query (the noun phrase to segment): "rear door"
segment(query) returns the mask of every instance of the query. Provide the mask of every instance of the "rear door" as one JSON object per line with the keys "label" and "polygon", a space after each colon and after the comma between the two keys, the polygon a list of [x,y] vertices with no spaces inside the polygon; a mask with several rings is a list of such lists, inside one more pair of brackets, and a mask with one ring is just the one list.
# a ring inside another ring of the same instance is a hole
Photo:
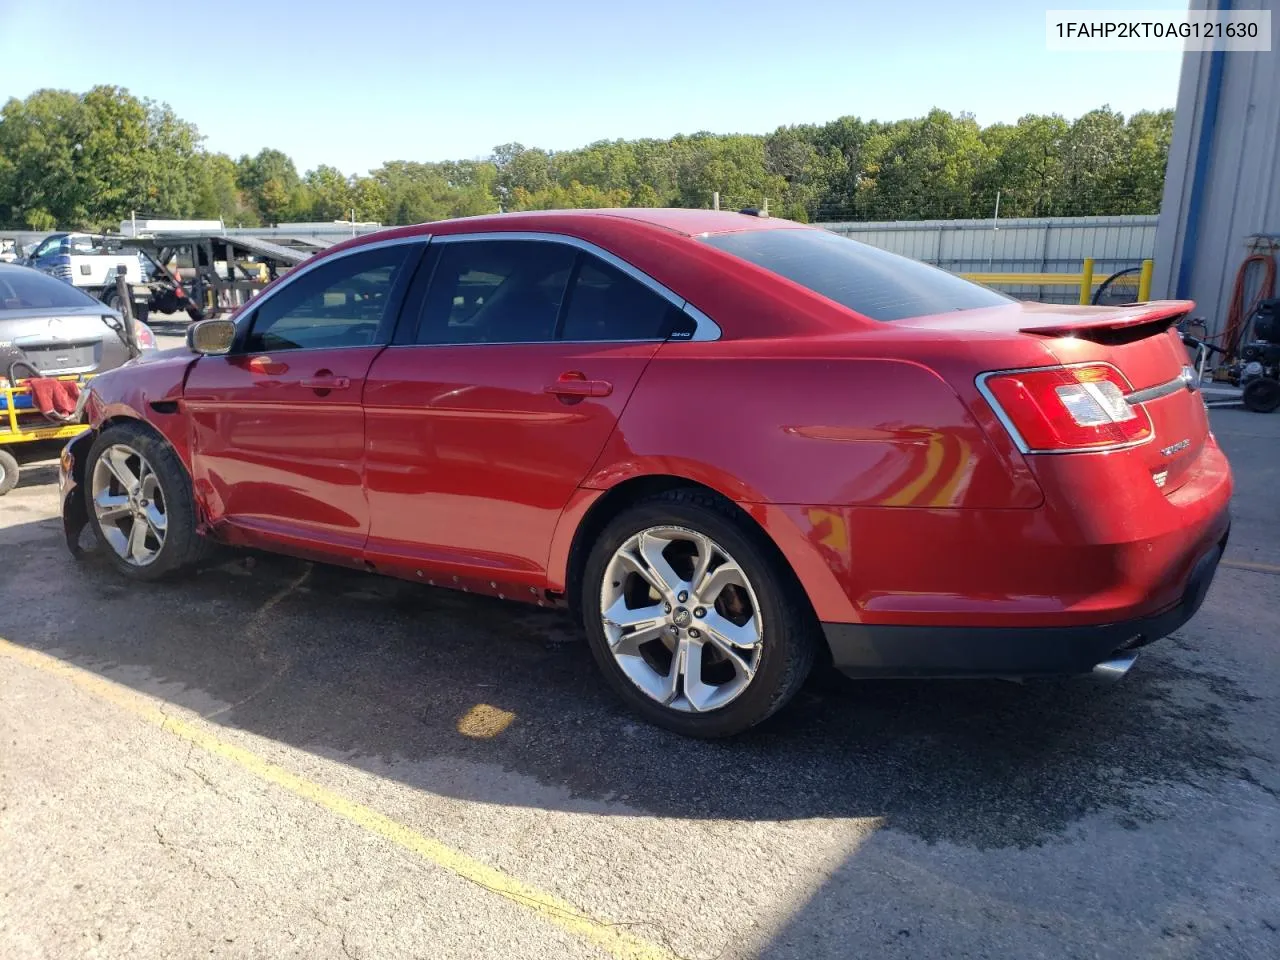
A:
{"label": "rear door", "polygon": [[193,365],[183,395],[193,429],[193,474],[198,494],[206,501],[211,522],[229,525],[233,539],[319,553],[355,563],[368,532],[369,516],[363,485],[365,434],[360,398],[371,363],[386,343],[424,240],[361,247],[301,270],[259,301],[242,319],[236,348],[227,356],[201,358]]}
{"label": "rear door", "polygon": [[405,309],[404,342],[392,345],[374,362],[365,390],[368,492],[372,522],[366,556],[378,566],[415,570],[425,564],[459,573],[536,584],[542,582],[552,535],[560,513],[601,452],[644,369],[675,321],[676,304],[623,264],[569,242],[470,236],[433,239],[429,278],[416,293],[416,316]]}

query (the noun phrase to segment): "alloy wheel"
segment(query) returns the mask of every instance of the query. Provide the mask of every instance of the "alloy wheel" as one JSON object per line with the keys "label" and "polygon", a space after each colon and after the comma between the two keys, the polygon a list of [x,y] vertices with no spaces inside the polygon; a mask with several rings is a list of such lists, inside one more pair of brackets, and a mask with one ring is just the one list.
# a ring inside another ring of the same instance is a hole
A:
{"label": "alloy wheel", "polygon": [[600,601],[604,630],[613,658],[626,676],[645,696],[680,712],[704,712],[725,706],[747,690],[760,664],[764,624],[754,589],[741,566],[723,547],[704,534],[679,526],[650,527],[630,537],[616,550],[605,570]]}
{"label": "alloy wheel", "polygon": [[90,489],[93,510],[108,546],[127,563],[137,566],[147,566],[155,560],[164,545],[167,528],[167,513],[164,493],[154,469],[141,453],[126,444],[115,444],[103,451],[94,466]]}

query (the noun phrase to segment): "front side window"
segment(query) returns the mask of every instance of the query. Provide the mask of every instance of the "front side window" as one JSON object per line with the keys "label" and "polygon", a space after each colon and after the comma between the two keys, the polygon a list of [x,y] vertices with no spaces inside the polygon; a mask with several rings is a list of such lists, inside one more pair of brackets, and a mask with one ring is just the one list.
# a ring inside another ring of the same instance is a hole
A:
{"label": "front side window", "polygon": [[704,242],[805,287],[872,320],[887,321],[1009,304],[1012,299],[929,265],[819,229],[783,228],[745,231],[706,236]]}
{"label": "front side window", "polygon": [[561,338],[568,341],[592,341],[661,339],[669,335],[676,312],[674,305],[635,279],[594,256],[584,255],[566,309]]}
{"label": "front side window", "polygon": [[38,245],[31,255],[32,259],[37,259],[53,255],[58,253],[67,238],[55,236],[48,238]]}
{"label": "front side window", "polygon": [[568,280],[576,260],[577,250],[565,244],[523,240],[490,240],[441,243],[417,329],[418,344],[464,344],[542,342],[553,340]]}
{"label": "front side window", "polygon": [[332,262],[321,265],[292,281],[266,300],[254,311],[245,351],[254,353],[296,349],[317,349],[374,345],[386,342],[390,308],[398,280],[413,248],[410,244],[399,244],[340,257]]}

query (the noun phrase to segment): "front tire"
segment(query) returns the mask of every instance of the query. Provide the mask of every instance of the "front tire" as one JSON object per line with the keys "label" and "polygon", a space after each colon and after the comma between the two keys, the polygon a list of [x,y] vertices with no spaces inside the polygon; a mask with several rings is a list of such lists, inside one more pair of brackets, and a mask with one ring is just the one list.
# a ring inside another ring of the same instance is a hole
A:
{"label": "front tire", "polygon": [[190,479],[176,452],[159,436],[139,423],[113,425],[100,433],[89,450],[85,472],[87,510],[90,522],[111,564],[130,579],[147,581],[159,579],[191,566],[203,555],[206,543],[197,530],[197,519]]}
{"label": "front tire", "polygon": [[611,686],[631,708],[656,725],[691,737],[714,738],[739,734],[767,718],[794,697],[813,665],[816,647],[816,622],[798,583],[772,545],[729,504],[702,491],[684,489],[662,493],[638,502],[618,515],[604,529],[586,561],[581,606],[591,652]]}

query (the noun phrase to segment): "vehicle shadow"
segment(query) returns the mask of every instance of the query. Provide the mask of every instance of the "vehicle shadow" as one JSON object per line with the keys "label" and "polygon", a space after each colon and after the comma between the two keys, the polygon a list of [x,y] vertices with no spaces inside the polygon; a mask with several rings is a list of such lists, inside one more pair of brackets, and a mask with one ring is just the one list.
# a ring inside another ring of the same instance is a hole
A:
{"label": "vehicle shadow", "polygon": [[[601,682],[579,631],[565,614],[276,557],[229,554],[187,580],[149,585],[126,584],[101,558],[78,562],[69,557],[54,522],[0,529],[10,560],[0,567],[0,636],[202,713],[210,720],[333,758],[434,793],[502,804],[503,798],[480,794],[487,779],[450,771],[481,764],[558,788],[539,792],[569,809],[608,809],[661,816],[746,820],[827,817],[882,817],[885,825],[921,838],[985,847],[1038,845],[1086,814],[1105,809],[1135,820],[1159,815],[1143,805],[1144,786],[1239,775],[1247,753],[1230,736],[1221,701],[1245,696],[1170,640],[1141,659],[1123,684],[964,682],[846,682],[822,672],[788,709],[748,735],[719,743],[689,740],[648,726],[628,713]],[[466,727],[478,704],[509,720],[476,732]]]}
{"label": "vehicle shadow", "polygon": [[58,475],[58,465],[54,463],[40,462],[42,463],[22,463],[17,488],[22,488],[39,486],[56,483]]}

